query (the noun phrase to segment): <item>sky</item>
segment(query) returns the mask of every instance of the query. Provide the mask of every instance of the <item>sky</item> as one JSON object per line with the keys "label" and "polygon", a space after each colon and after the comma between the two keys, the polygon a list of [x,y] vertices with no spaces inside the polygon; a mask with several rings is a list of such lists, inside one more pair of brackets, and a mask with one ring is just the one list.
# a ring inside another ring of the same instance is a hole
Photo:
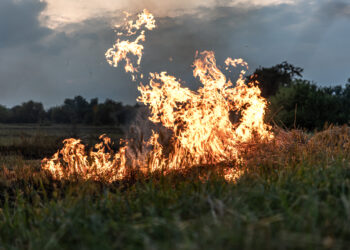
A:
{"label": "sky", "polygon": [[252,71],[259,66],[268,67],[287,61],[304,69],[304,78],[323,86],[345,84],[350,76],[350,0],[187,0],[168,1],[149,0],[0,0],[0,104],[10,107],[29,100],[42,102],[46,108],[62,104],[65,98],[72,98],[77,95],[81,95],[87,99],[97,97],[102,101],[109,98],[129,104],[134,104],[138,95],[136,83],[120,68],[113,68],[106,62],[104,54],[112,45],[116,38],[114,26],[121,23],[123,10],[134,14],[146,8],[155,15],[157,22],[157,29],[147,33],[141,69],[144,73],[166,71],[180,79],[189,87],[195,88],[199,83],[192,76],[192,64],[196,51],[211,50],[215,52],[218,64],[223,64],[226,57],[243,58],[248,62]]}

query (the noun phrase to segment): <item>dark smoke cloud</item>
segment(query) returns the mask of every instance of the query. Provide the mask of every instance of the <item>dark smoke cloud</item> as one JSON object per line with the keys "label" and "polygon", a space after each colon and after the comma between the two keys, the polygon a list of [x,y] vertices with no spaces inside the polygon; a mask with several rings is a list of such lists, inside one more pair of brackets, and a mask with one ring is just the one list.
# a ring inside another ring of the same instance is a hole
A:
{"label": "dark smoke cloud", "polygon": [[49,34],[50,30],[46,28],[40,26],[39,22],[37,17],[40,13],[45,7],[45,3],[41,2],[38,0],[28,0],[21,2],[16,3],[11,0],[0,0],[0,48],[7,47],[12,47],[20,45],[29,44],[34,42]]}
{"label": "dark smoke cloud", "polygon": [[334,1],[329,1],[327,2],[321,6],[319,13],[320,13],[320,18],[325,17],[326,17],[329,19],[341,18],[343,17],[350,18],[350,4],[349,2],[339,1],[340,2]]}

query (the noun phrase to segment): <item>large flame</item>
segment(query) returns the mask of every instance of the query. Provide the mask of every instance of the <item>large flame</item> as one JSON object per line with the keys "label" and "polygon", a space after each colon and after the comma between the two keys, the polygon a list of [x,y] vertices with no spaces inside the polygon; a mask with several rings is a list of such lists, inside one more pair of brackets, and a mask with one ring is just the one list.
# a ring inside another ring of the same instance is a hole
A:
{"label": "large flame", "polygon": [[[213,51],[204,51],[196,54],[193,73],[194,77],[198,77],[203,86],[196,91],[186,88],[173,76],[169,75],[165,72],[157,73],[150,73],[150,82],[146,85],[141,84],[138,88],[140,92],[138,101],[148,106],[151,112],[149,119],[154,123],[159,123],[171,131],[170,145],[165,148],[158,140],[160,135],[154,131],[148,142],[144,142],[144,147],[151,146],[151,150],[133,155],[127,143],[116,153],[111,153],[109,137],[101,136],[103,142],[96,145],[94,150],[87,153],[80,140],[70,139],[64,141],[64,148],[58,152],[50,159],[43,159],[42,168],[51,172],[55,178],[61,179],[76,176],[85,179],[105,180],[110,182],[124,178],[128,174],[128,170],[136,169],[152,172],[159,170],[177,170],[201,164],[214,164],[239,160],[240,145],[254,138],[265,139],[273,138],[269,126],[264,123],[264,115],[267,103],[256,83],[246,83],[244,78],[245,68],[248,69],[248,64],[241,59],[227,58],[225,62],[226,68],[239,66],[243,67],[237,80],[234,85],[217,66]],[[133,42],[118,39],[115,45],[106,52],[107,61],[114,66],[118,66],[119,62],[125,61],[125,71],[131,73],[134,80],[139,73],[139,67],[142,58],[143,46],[139,43],[145,40],[145,28],[151,30],[155,28],[154,16],[145,9],[139,16],[136,22],[128,21],[129,15],[127,15],[124,31],[117,34],[125,36],[132,36],[141,32]],[[231,169],[225,173],[225,178],[230,180],[238,177],[239,173]],[[128,55],[137,56],[136,66]]]}

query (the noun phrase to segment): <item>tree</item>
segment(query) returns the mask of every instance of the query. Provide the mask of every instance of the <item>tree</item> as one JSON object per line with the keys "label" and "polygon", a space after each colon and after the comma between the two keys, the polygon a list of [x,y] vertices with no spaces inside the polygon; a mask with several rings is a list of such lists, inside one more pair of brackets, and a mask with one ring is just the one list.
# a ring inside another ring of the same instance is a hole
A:
{"label": "tree", "polygon": [[70,123],[71,121],[70,116],[62,106],[57,106],[59,107],[53,107],[48,110],[48,114],[49,120],[55,123]]}
{"label": "tree", "polygon": [[10,120],[11,122],[20,123],[36,123],[41,122],[45,119],[46,113],[45,111],[42,103],[32,101],[28,101],[14,107],[11,109]]}
{"label": "tree", "polygon": [[89,103],[84,98],[80,96],[77,96],[73,98],[75,99],[65,99],[64,104],[62,108],[65,114],[69,116],[69,119],[71,123],[83,123],[85,116],[89,111]]}
{"label": "tree", "polygon": [[121,103],[113,101],[114,100],[107,99],[103,104],[99,104],[96,111],[94,119],[94,124],[110,124],[108,125],[115,124],[119,124],[118,115],[123,109],[123,105]]}
{"label": "tree", "polygon": [[5,106],[1,105],[0,106],[0,123],[7,123],[9,119],[10,113],[10,112]]}
{"label": "tree", "polygon": [[296,76],[302,77],[303,68],[296,67],[286,62],[281,63],[269,68],[259,67],[250,77],[249,75],[250,80],[255,81],[259,83],[258,85],[262,92],[261,95],[266,98],[275,95],[280,87],[285,86],[283,87],[289,86]]}
{"label": "tree", "polygon": [[344,106],[346,99],[344,95],[345,91],[341,86],[329,87],[322,88],[306,80],[294,80],[289,86],[281,87],[278,91],[276,95],[270,98],[270,102],[268,114],[268,119],[273,119],[280,125],[290,128],[295,126],[305,128],[311,130],[317,128],[322,129],[325,123],[340,124],[346,124],[350,118],[348,109]]}

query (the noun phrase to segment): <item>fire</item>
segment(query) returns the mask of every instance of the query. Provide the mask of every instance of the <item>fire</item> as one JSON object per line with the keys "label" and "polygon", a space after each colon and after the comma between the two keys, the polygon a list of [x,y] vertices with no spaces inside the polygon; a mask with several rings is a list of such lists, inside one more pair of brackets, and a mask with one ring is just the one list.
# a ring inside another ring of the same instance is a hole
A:
{"label": "fire", "polygon": [[[132,79],[136,81],[136,72],[139,72],[139,66],[141,62],[144,46],[140,43],[145,41],[145,30],[151,30],[156,27],[155,22],[154,16],[145,9],[141,14],[138,15],[138,19],[135,23],[132,21],[128,21],[129,13],[125,12],[126,16],[125,20],[126,22],[123,28],[125,32],[119,32],[118,35],[123,36],[133,36],[139,32],[139,34],[134,41],[126,40],[122,40],[118,39],[112,48],[107,51],[105,55],[108,63],[113,67],[117,67],[120,61],[125,60],[125,71],[132,73]],[[133,64],[131,59],[127,55],[131,54],[137,57],[137,67]]]}
{"label": "fire", "polygon": [[77,177],[87,180],[89,179],[98,180],[107,180],[111,182],[123,178],[125,174],[125,169],[124,169],[126,161],[125,152],[126,147],[122,147],[117,153],[113,154],[111,148],[110,149],[111,139],[102,134],[100,138],[102,142],[95,145],[95,151],[86,152],[85,147],[80,140],[71,138],[64,140],[64,147],[51,158],[50,160],[46,159],[43,160],[42,168],[50,172],[55,178],[59,179]]}
{"label": "fire", "polygon": [[[165,72],[157,73],[150,73],[150,83],[145,85],[141,83],[138,88],[140,95],[137,100],[148,106],[151,112],[149,119],[154,123],[159,123],[171,132],[170,146],[164,147],[159,141],[159,134],[154,131],[148,142],[143,142],[143,147],[151,147],[151,150],[143,150],[136,155],[127,144],[121,148],[119,152],[113,153],[110,147],[110,139],[104,136],[100,138],[104,141],[94,147],[88,154],[80,140],[72,139],[65,140],[64,148],[58,152],[50,159],[43,159],[42,168],[49,171],[55,178],[60,179],[75,176],[85,179],[104,180],[110,182],[125,178],[129,170],[136,169],[146,172],[178,170],[201,164],[216,164],[225,162],[240,161],[239,155],[240,145],[255,138],[264,139],[269,139],[273,137],[269,126],[264,123],[264,115],[267,103],[256,83],[246,83],[244,75],[248,65],[243,59],[237,59],[227,58],[225,62],[227,71],[231,67],[242,67],[238,80],[234,85],[217,66],[214,51],[204,51],[196,54],[195,60],[193,64],[193,76],[198,77],[202,85],[196,92],[184,87],[179,80]],[[134,80],[139,73],[139,67],[142,59],[143,45],[139,43],[145,40],[145,29],[151,30],[156,27],[153,15],[145,9],[139,16],[136,22],[128,21],[129,15],[127,15],[124,31],[117,34],[127,36],[133,36],[141,32],[133,42],[118,39],[115,45],[106,52],[107,61],[113,66],[118,66],[119,62],[125,61],[125,71],[132,74]],[[242,172],[228,169],[224,177],[228,180],[237,179]],[[130,54],[137,56],[136,67],[128,56]],[[232,116],[236,118],[236,122],[232,121]]]}
{"label": "fire", "polygon": [[[158,74],[151,74],[150,85],[138,87],[141,95],[137,100],[149,106],[152,114],[150,120],[155,123],[160,123],[174,133],[173,141],[176,146],[172,162],[168,163],[173,167],[177,167],[185,154],[191,159],[190,165],[205,164],[214,164],[224,161],[232,160],[237,157],[237,145],[253,138],[254,134],[264,138],[269,137],[268,127],[263,121],[266,102],[260,95],[260,89],[252,84],[245,84],[244,77],[245,70],[242,70],[235,87],[217,67],[214,53],[210,51],[204,51],[196,56],[193,73],[204,85],[195,92],[181,86],[174,76],[170,76],[165,72]],[[230,119],[231,111],[235,112],[240,111],[242,116],[238,124],[233,124]],[[226,66],[234,66],[238,63],[244,66],[248,65],[241,59],[234,60],[229,57],[226,61]]]}

